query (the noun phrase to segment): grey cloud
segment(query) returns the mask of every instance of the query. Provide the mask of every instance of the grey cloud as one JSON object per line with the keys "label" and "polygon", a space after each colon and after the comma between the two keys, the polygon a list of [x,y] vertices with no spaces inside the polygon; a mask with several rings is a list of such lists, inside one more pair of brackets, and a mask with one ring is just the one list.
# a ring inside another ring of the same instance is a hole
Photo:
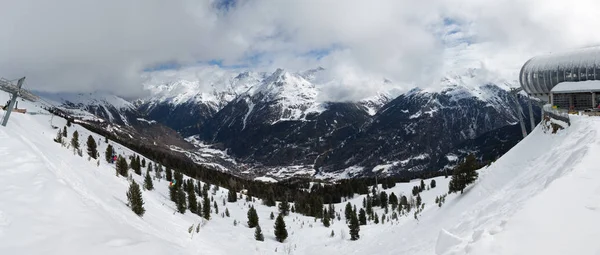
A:
{"label": "grey cloud", "polygon": [[[54,91],[66,90],[75,91],[105,90],[125,96],[135,96],[141,93],[143,69],[165,62],[175,62],[192,65],[199,61],[220,60],[226,65],[252,64],[249,69],[271,71],[281,67],[295,72],[321,66],[325,67],[329,81],[324,83],[324,100],[353,100],[393,85],[381,82],[384,78],[392,80],[394,86],[435,86],[443,74],[471,67],[481,67],[508,80],[512,78],[526,59],[537,54],[594,44],[600,41],[600,34],[594,32],[600,19],[595,10],[600,9],[600,3],[593,0],[562,1],[550,0],[446,0],[414,1],[410,0],[348,1],[316,0],[299,1],[241,0],[228,12],[218,11],[213,8],[214,1],[172,0],[66,0],[44,1],[21,0],[5,2],[0,10],[0,39],[3,45],[0,49],[0,76],[11,78],[27,75],[28,86],[34,89]],[[316,49],[326,49],[331,52],[318,59],[306,53]],[[444,24],[445,19],[455,23]],[[248,56],[261,56],[249,60]]]}

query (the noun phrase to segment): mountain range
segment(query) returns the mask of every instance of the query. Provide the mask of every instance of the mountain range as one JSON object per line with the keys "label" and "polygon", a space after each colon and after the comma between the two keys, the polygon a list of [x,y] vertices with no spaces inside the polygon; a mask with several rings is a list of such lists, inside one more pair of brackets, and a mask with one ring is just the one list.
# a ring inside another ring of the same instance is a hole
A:
{"label": "mountain range", "polygon": [[[256,72],[226,73],[211,73],[199,75],[185,75],[172,71],[146,75],[144,86],[149,95],[130,102],[112,94],[100,93],[78,94],[42,94],[43,98],[88,120],[105,121],[112,126],[127,127],[138,131],[136,135],[159,137],[148,130],[151,125],[164,138],[161,145],[170,150],[185,154],[197,162],[240,175],[253,177],[266,176],[278,179],[293,176],[305,176],[321,178],[347,178],[372,175],[382,170],[386,176],[411,172],[448,170],[467,154],[473,153],[483,161],[491,161],[503,154],[522,138],[517,122],[517,107],[509,92],[510,87],[492,82],[480,83],[475,72],[470,71],[460,75],[449,75],[440,81],[441,85],[436,89],[415,88],[402,93],[383,91],[361,100],[340,102],[321,101],[322,85],[318,78],[322,67],[307,71],[296,73],[278,69],[272,73]],[[521,94],[516,101],[525,109],[529,99]],[[539,109],[536,104],[535,117],[539,122]],[[391,81],[383,80],[376,82],[390,83],[388,87],[395,87]],[[168,128],[177,132],[165,132]]]}

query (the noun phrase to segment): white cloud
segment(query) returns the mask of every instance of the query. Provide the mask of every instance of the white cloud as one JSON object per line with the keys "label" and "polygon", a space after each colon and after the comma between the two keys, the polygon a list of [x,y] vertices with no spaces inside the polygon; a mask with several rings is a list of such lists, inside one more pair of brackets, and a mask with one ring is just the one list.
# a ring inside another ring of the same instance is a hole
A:
{"label": "white cloud", "polygon": [[145,68],[161,63],[173,61],[191,65],[199,61],[222,60],[225,65],[252,64],[249,68],[271,71],[279,67],[294,71],[324,66],[332,80],[324,89],[326,98],[340,100],[353,99],[385,88],[384,77],[398,84],[414,84],[420,86],[434,86],[445,72],[481,65],[511,81],[524,61],[537,54],[600,43],[600,34],[595,32],[600,21],[596,10],[600,9],[600,2],[591,0],[562,1],[550,0],[440,0],[418,1],[406,0],[348,1],[318,0],[293,1],[259,0],[239,0],[228,12],[215,10],[214,1],[172,0],[64,0],[46,1],[20,0],[5,2],[0,10],[0,76],[15,78],[26,75],[29,88],[51,90],[105,90],[127,96],[138,95],[141,89],[141,74]]}

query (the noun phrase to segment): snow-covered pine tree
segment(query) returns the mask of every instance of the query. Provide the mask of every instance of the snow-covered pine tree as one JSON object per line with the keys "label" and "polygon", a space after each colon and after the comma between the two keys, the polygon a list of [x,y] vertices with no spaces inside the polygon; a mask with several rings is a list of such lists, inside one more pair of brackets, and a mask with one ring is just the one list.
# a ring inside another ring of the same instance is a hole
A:
{"label": "snow-covered pine tree", "polygon": [[270,214],[270,219],[273,220],[274,219],[274,215],[272,211]]}
{"label": "snow-covered pine tree", "polygon": [[68,127],[64,126],[62,132],[62,136],[66,138],[68,134],[67,132],[67,128]]}
{"label": "snow-covered pine tree", "polygon": [[128,204],[131,209],[135,213],[139,216],[144,216],[142,215],[146,212],[143,206],[144,204],[141,191],[139,185],[134,181],[132,181],[130,185],[129,189],[127,193]]}
{"label": "snow-covered pine tree", "polygon": [[274,233],[277,241],[281,242],[285,241],[286,238],[287,240],[288,234],[284,220],[282,215],[280,213],[277,218],[274,227]]}

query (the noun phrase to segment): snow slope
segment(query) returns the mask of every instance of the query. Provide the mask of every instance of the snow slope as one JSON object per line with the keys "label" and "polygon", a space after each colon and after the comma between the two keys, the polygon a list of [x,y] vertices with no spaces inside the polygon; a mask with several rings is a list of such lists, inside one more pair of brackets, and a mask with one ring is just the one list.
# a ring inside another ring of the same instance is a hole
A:
{"label": "snow slope", "polygon": [[[245,226],[248,204],[243,201],[226,204],[232,217],[223,217],[213,213],[212,219],[202,225],[199,233],[189,234],[186,229],[203,221],[189,211],[182,215],[176,212],[168,196],[167,181],[154,180],[156,190],[143,192],[146,214],[141,218],[134,215],[126,205],[127,179],[115,176],[114,166],[100,160],[99,166],[85,157],[74,156],[73,152],[52,141],[56,133],[50,126],[50,116],[38,107],[22,102],[29,114],[13,114],[7,128],[0,127],[0,248],[2,254],[247,254],[297,254],[566,254],[599,254],[600,248],[596,241],[599,236],[600,217],[600,173],[595,166],[600,147],[600,118],[573,116],[571,127],[554,135],[544,133],[540,127],[492,165],[481,170],[479,180],[463,194],[450,194],[441,208],[434,204],[434,198],[446,192],[449,179],[435,178],[438,187],[421,193],[425,208],[416,221],[411,215],[384,224],[361,226],[359,241],[350,241],[342,213],[342,221],[334,220],[330,229],[310,218],[293,213],[285,219],[290,237],[282,245],[274,240],[273,223],[267,216],[277,208],[261,206],[259,201],[255,202],[266,242],[254,242],[253,231]],[[419,180],[402,184],[385,191],[409,196],[411,189]],[[221,212],[225,211],[221,200],[227,196],[227,189],[220,189],[213,194]],[[79,131],[82,145],[90,133],[74,124],[69,130],[69,140],[74,129]],[[113,143],[120,154],[130,155],[134,152]],[[363,196],[356,196],[350,202],[361,208]],[[99,152],[104,152],[106,145],[98,135],[90,134],[100,141]],[[66,122],[54,117],[53,124],[62,127]],[[343,204],[335,204],[337,212],[343,211]],[[135,180],[140,184],[142,178],[133,173]],[[380,217],[384,209],[377,208]],[[335,237],[328,237],[333,229]],[[0,100],[6,100],[5,95],[0,95]],[[234,219],[241,223],[233,226]]]}

